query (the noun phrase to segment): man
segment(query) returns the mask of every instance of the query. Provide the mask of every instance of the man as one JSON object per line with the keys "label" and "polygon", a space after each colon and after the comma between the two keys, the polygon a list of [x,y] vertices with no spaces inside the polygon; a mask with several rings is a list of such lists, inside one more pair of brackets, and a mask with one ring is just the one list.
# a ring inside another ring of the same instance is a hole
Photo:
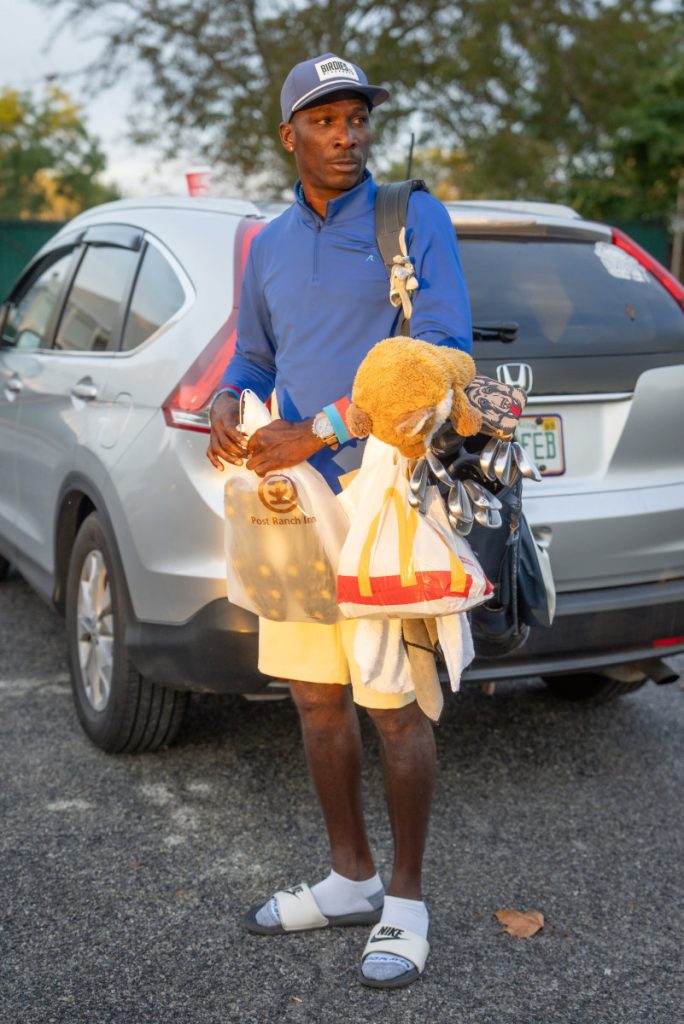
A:
{"label": "man", "polygon": [[[330,53],[296,64],[282,88],[280,139],[297,166],[296,202],[254,238],[241,291],[237,346],[211,408],[212,435],[207,455],[218,470],[223,460],[253,470],[261,476],[310,459],[337,492],[344,475],[360,466],[363,444],[350,436],[343,416],[357,367],[375,342],[396,332],[398,315],[389,302],[387,273],[375,242],[374,209],[376,186],[366,168],[371,135],[370,112],[390,95],[384,88],[370,86],[362,69]],[[361,963],[361,982],[376,987],[402,987],[420,975],[427,955],[428,912],[422,899],[421,871],[436,764],[432,726],[415,703],[415,694],[382,694],[362,685],[353,655],[354,622],[332,626],[260,621],[259,668],[267,674],[291,679],[291,693],[299,713],[308,765],[321,805],[331,849],[332,873],[319,884],[283,890],[246,916],[247,928],[262,935],[311,927],[378,922]],[[415,192],[409,202],[406,239],[419,281],[411,324],[414,337],[471,351],[470,312],[453,229],[444,207],[426,192]],[[364,825],[360,785],[361,747],[358,719],[353,701],[366,708],[378,731],[389,813],[394,841],[394,865],[386,894],[376,872]],[[239,430],[239,394],[249,387],[265,400],[275,388],[281,417],[246,440]]]}

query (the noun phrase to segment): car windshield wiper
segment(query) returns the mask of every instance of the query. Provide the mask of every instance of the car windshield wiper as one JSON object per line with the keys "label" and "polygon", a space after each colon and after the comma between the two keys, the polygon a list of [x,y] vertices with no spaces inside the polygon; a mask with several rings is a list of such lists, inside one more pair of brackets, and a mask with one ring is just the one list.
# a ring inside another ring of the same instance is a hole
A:
{"label": "car windshield wiper", "polygon": [[508,344],[514,340],[519,329],[519,324],[515,322],[497,322],[490,322],[480,323],[473,325],[473,339],[479,341],[501,341]]}

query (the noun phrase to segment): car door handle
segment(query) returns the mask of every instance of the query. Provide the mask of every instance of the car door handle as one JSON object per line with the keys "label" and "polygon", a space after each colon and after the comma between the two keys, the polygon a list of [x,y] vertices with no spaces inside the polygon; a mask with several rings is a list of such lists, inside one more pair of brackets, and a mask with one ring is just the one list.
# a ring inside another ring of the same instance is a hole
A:
{"label": "car door handle", "polygon": [[97,398],[98,394],[98,389],[90,378],[85,378],[74,385],[71,389],[71,395],[76,398],[86,401],[91,401]]}
{"label": "car door handle", "polygon": [[4,393],[8,401],[11,402],[20,394],[23,389],[23,384],[21,380],[18,376],[15,375],[11,377],[4,383],[3,388]]}

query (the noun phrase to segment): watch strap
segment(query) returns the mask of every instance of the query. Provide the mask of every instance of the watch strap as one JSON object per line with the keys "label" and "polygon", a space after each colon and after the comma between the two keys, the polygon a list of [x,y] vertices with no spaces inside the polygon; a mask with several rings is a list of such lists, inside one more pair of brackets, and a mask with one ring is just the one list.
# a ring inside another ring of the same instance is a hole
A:
{"label": "watch strap", "polygon": [[321,411],[314,416],[312,426],[312,432],[318,439],[322,441],[328,446],[332,448],[338,448],[339,441],[332,425],[325,411]]}
{"label": "watch strap", "polygon": [[323,411],[328,417],[339,442],[344,443],[352,439],[352,437],[346,425],[345,416],[347,410],[351,404],[349,399],[346,395],[345,397],[324,407]]}

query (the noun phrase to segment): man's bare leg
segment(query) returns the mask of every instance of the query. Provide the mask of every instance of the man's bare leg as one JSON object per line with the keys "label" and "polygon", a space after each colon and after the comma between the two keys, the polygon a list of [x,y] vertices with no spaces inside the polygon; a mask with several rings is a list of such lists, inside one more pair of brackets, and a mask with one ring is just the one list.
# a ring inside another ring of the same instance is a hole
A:
{"label": "man's bare leg", "polygon": [[422,900],[422,864],[427,835],[431,803],[436,774],[436,748],[432,724],[414,702],[400,709],[392,710],[367,709],[378,731],[387,803],[394,842],[394,860],[392,876],[387,891],[389,895],[415,900]]}
{"label": "man's bare leg", "polygon": [[[375,871],[365,829],[361,798],[361,741],[357,715],[349,687],[296,682],[291,684],[291,691],[300,715],[304,745],[310,772],[319,798],[329,836],[333,869],[350,879],[365,879]],[[378,731],[387,802],[394,843],[394,864],[388,894],[406,899],[421,900],[422,863],[427,835],[431,801],[436,774],[436,749],[432,725],[415,702],[402,708],[389,710],[367,709]]]}
{"label": "man's bare leg", "polygon": [[348,879],[363,880],[375,875],[375,867],[366,832],[362,808],[361,785],[362,747],[357,713],[351,697],[351,686],[291,682],[290,689],[300,717],[304,747],[309,769],[320,803],[329,839],[333,869]]}
{"label": "man's bare leg", "polygon": [[[365,829],[361,797],[361,768],[362,752],[358,716],[351,697],[351,686],[291,682],[291,692],[300,717],[305,752],[311,776],[318,795],[330,843],[332,870],[328,876],[312,886],[311,892],[321,912],[329,919],[354,916],[366,922],[378,919],[384,898],[382,882],[376,872]],[[281,907],[274,896],[256,912],[256,922],[260,927],[279,928]]]}

